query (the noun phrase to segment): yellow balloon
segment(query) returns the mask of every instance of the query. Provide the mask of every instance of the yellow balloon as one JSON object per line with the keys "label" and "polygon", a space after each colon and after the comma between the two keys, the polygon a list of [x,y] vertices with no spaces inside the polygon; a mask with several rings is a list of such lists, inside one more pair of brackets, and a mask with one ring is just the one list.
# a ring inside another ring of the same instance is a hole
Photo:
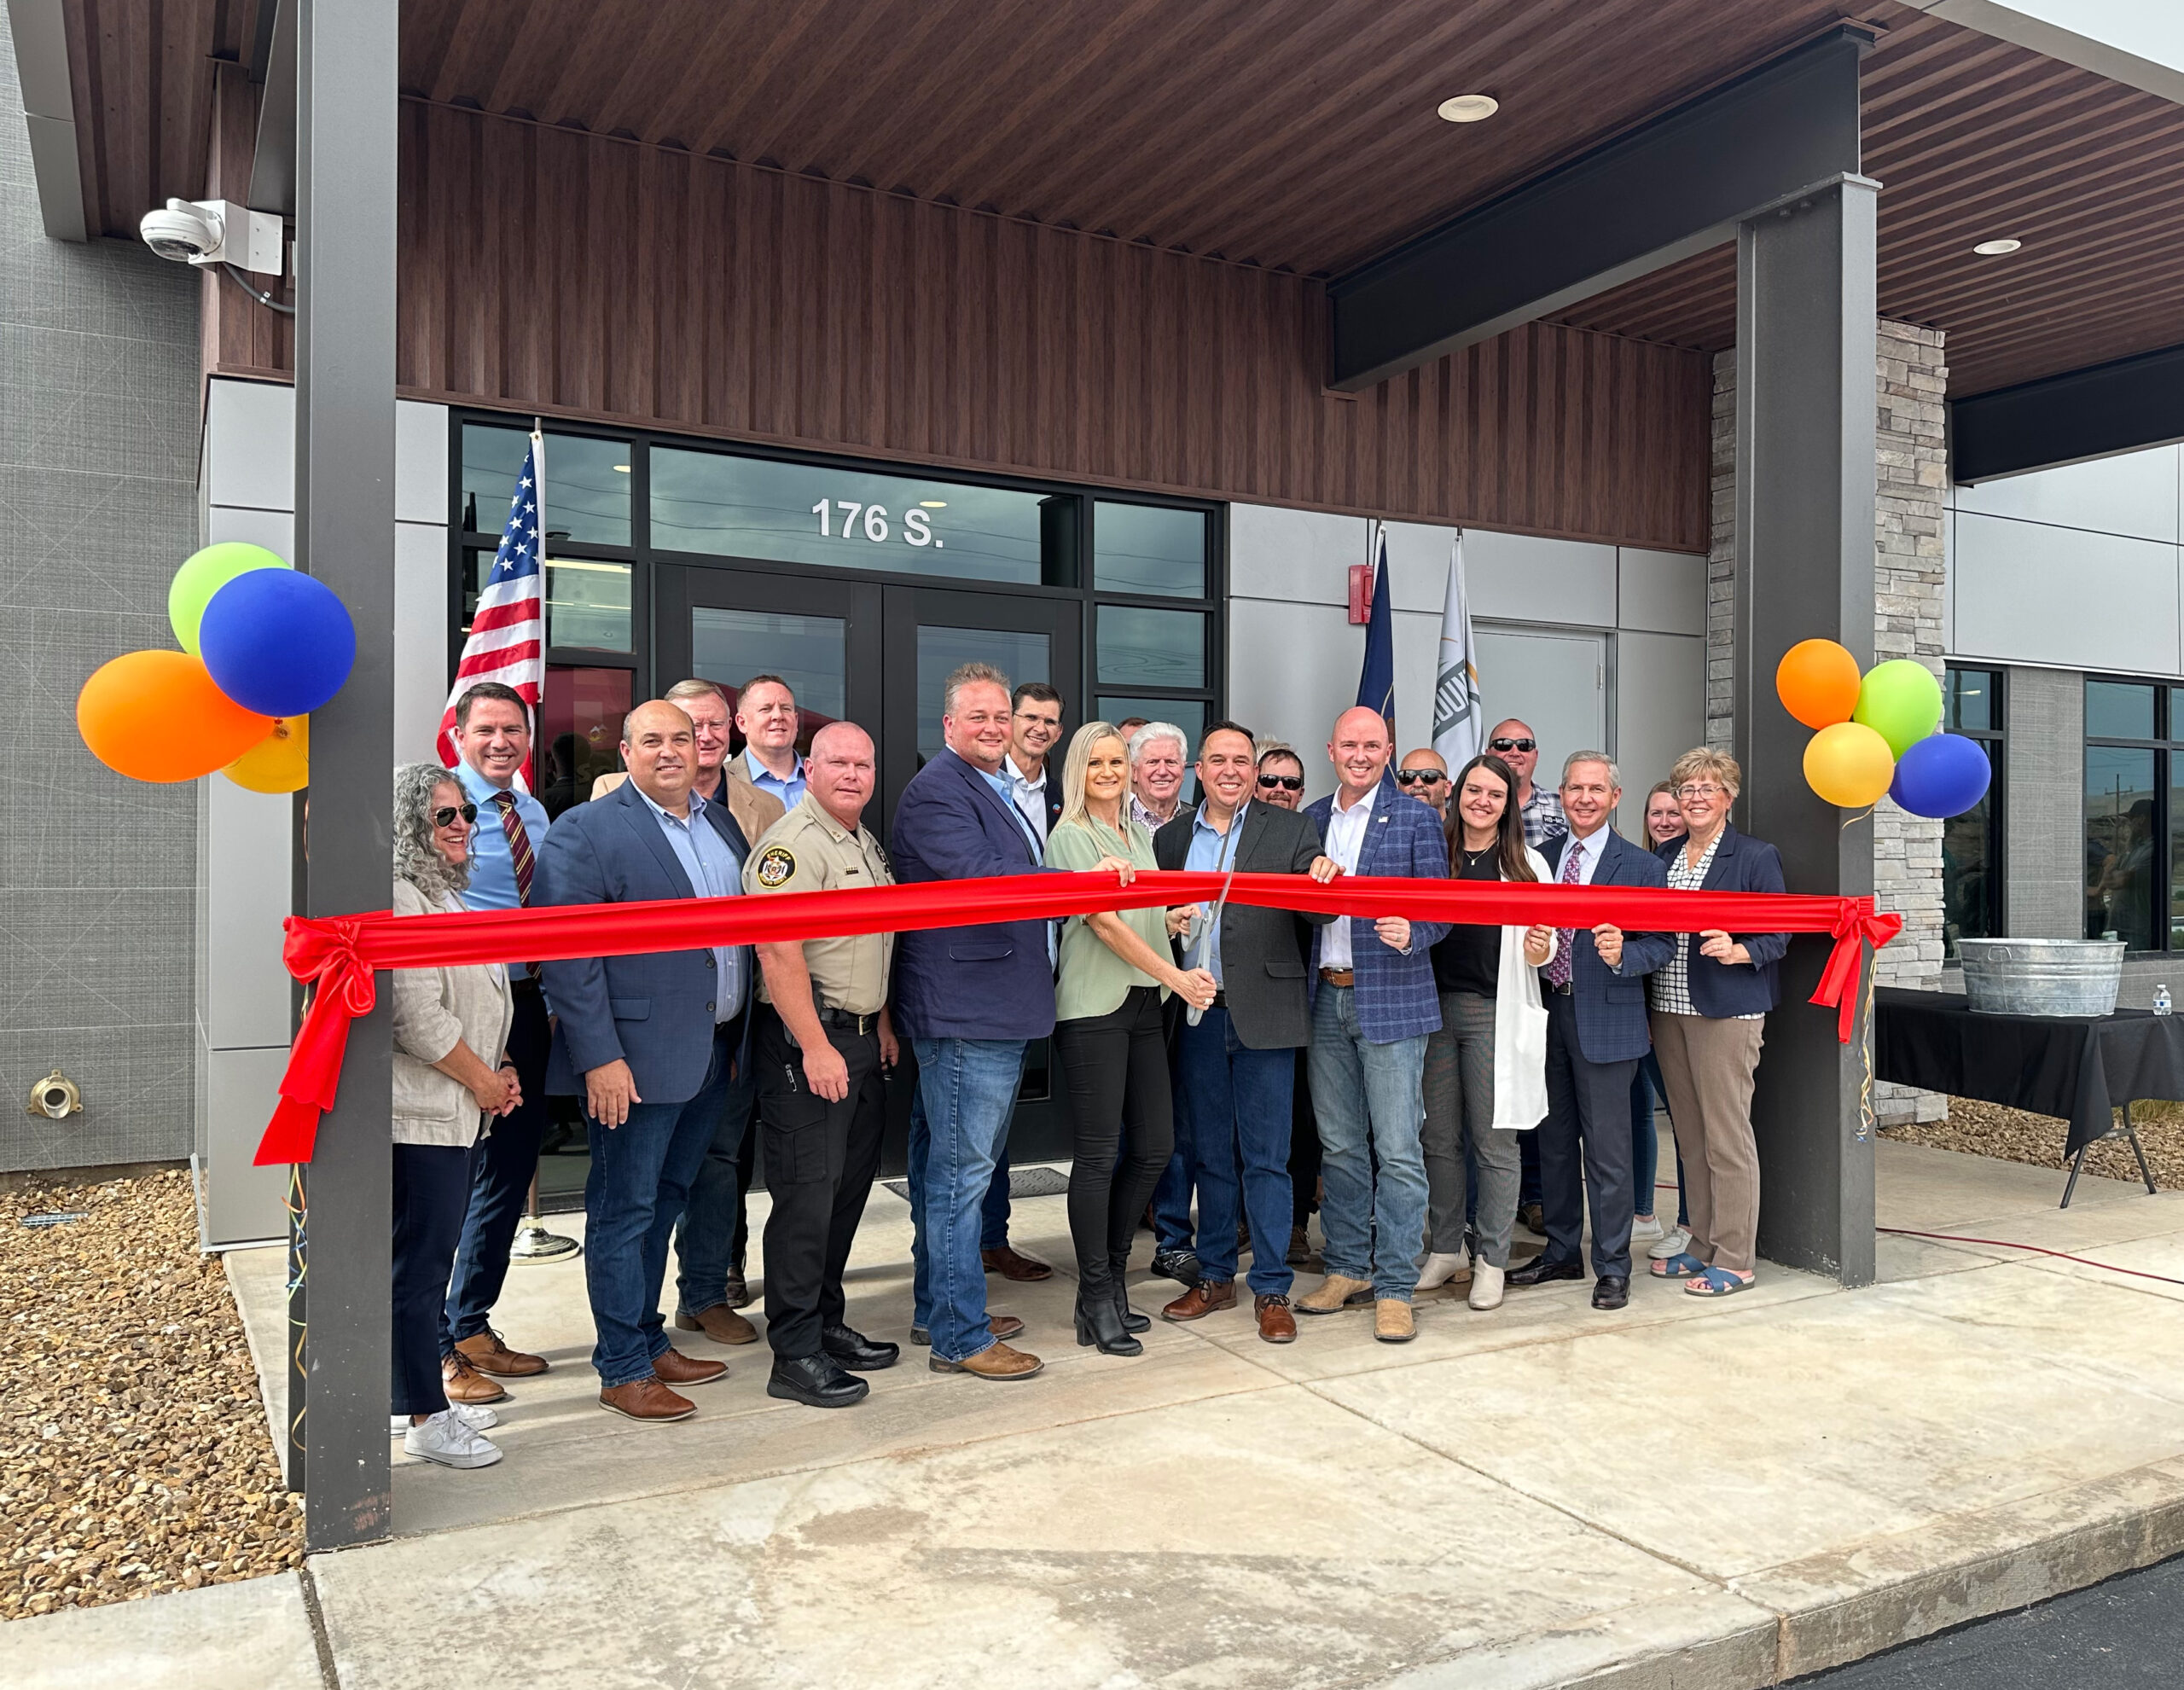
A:
{"label": "yellow balloon", "polygon": [[1845,808],[1861,808],[1875,804],[1889,791],[1894,773],[1894,758],[1887,740],[1873,729],[1855,722],[1833,724],[1816,731],[1804,753],[1803,769],[1809,785],[1826,803]]}
{"label": "yellow balloon", "polygon": [[275,718],[272,733],[222,770],[235,783],[250,791],[272,794],[293,793],[305,787],[308,780],[308,717]]}

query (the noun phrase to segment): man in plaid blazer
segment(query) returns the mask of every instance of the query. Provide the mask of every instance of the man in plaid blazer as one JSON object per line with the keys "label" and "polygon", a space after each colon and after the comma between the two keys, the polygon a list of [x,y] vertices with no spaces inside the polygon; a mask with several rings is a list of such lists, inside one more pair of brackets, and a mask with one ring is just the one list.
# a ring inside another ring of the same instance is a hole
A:
{"label": "man in plaid blazer", "polygon": [[[1411,1310],[1429,1194],[1420,1144],[1422,1069],[1427,1037],[1442,1025],[1429,950],[1449,926],[1391,915],[1371,920],[1350,917],[1316,929],[1308,989],[1311,996],[1310,1089],[1324,1149],[1326,1280],[1295,1304],[1299,1314],[1329,1315],[1369,1300],[1375,1305],[1375,1337],[1391,1343],[1415,1336]],[[1408,796],[1386,774],[1393,739],[1380,712],[1360,706],[1338,717],[1327,751],[1339,781],[1337,793],[1307,807],[1330,856],[1347,874],[1446,879],[1449,860],[1438,816],[1430,806]]]}

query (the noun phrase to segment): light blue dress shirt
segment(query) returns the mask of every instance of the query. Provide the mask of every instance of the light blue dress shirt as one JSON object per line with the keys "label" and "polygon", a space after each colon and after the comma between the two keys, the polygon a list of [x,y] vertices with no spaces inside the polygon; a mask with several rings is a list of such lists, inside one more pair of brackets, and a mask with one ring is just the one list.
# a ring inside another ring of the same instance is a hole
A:
{"label": "light blue dress shirt", "polygon": [[[518,789],[497,787],[465,761],[460,761],[450,773],[479,812],[470,843],[469,885],[460,896],[466,908],[474,910],[517,909],[520,905],[511,851],[495,797],[506,790],[529,838],[535,863],[551,823],[547,813],[537,797]],[[512,981],[527,981],[526,959],[507,959]]]}
{"label": "light blue dress shirt", "polygon": [[[1014,800],[1011,774],[990,772],[965,759],[966,763],[994,790],[1031,846],[1031,865],[1039,864],[1044,857],[1043,840]],[[1047,942],[1051,967],[1058,960],[1058,923],[1047,922]],[[1003,765],[1005,771],[1013,769],[1005,757]]]}
{"label": "light blue dress shirt", "polygon": [[[742,892],[741,873],[728,845],[705,816],[706,800],[692,793],[688,822],[665,810],[640,789],[637,793],[656,817],[671,847],[699,897],[740,896]],[[742,950],[737,947],[715,946],[714,950],[718,984],[715,1008],[717,1024],[729,1022],[742,1009],[748,988],[744,972]]]}
{"label": "light blue dress shirt", "polygon": [[791,776],[786,780],[775,775],[762,764],[747,746],[743,756],[752,784],[760,790],[770,793],[781,800],[785,809],[794,809],[806,790],[806,769],[801,756],[795,756]]}
{"label": "light blue dress shirt", "polygon": [[[1240,839],[1241,824],[1246,805],[1240,806],[1232,816],[1226,835],[1215,829],[1205,818],[1205,806],[1201,804],[1195,814],[1184,867],[1188,872],[1225,873],[1232,864],[1231,854]],[[1221,959],[1219,917],[1214,915],[1211,931],[1203,936],[1201,944],[1190,952],[1197,965],[1207,968],[1218,984],[1225,984]],[[1211,915],[1213,906],[1206,906]]]}

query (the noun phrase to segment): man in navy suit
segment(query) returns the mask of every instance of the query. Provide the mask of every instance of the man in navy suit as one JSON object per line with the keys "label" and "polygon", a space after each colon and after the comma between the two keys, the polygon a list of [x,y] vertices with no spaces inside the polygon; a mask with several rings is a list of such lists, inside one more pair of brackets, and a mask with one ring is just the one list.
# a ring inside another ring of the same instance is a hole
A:
{"label": "man in navy suit", "polygon": [[[544,963],[544,990],[558,1020],[548,1074],[549,1090],[582,1095],[589,1137],[586,1279],[597,1336],[593,1358],[604,1407],[643,1422],[684,1419],[695,1407],[671,1387],[708,1383],[727,1373],[723,1363],[684,1357],[668,1343],[659,1305],[670,1234],[729,1098],[746,1041],[752,970],[748,948],[719,947]],[[599,800],[572,808],[539,849],[537,905],[575,905],[740,894],[740,855],[709,811],[713,807],[691,788],[698,764],[692,720],[675,704],[653,700],[627,716],[620,750],[630,779]]]}
{"label": "man in navy suit", "polygon": [[[1534,1262],[1507,1275],[1506,1283],[1517,1287],[1581,1277],[1580,1247],[1588,1200],[1593,1225],[1594,1308],[1615,1310],[1628,1304],[1634,1200],[1629,1093],[1639,1064],[1649,1048],[1645,976],[1670,961],[1674,944],[1664,934],[1626,934],[1611,924],[1560,931],[1556,956],[1540,971],[1548,1013],[1547,1080],[1550,1113],[1537,1130],[1547,1247]],[[1560,797],[1570,831],[1540,847],[1558,884],[1663,887],[1667,885],[1664,866],[1651,852],[1622,839],[1608,824],[1620,797],[1619,773],[1605,752],[1581,750],[1565,759]]]}
{"label": "man in navy suit", "polygon": [[[929,1368],[1002,1381],[1027,1378],[1041,1370],[1041,1360],[1001,1340],[1022,1331],[1020,1321],[988,1315],[981,1251],[981,1209],[1012,1115],[1028,1041],[1049,1035],[1054,1024],[1053,924],[1036,920],[903,932],[897,945],[894,1024],[913,1043],[926,1135],[912,1142],[910,1174],[919,1282],[930,1304],[915,1312],[932,1345]],[[972,662],[952,671],[942,687],[942,724],[945,746],[909,783],[897,806],[892,840],[897,884],[1043,873],[1041,834],[1013,799],[1004,766],[1010,740],[1011,700],[1008,678],[990,665]],[[1109,857],[1096,866],[1130,877],[1128,862]]]}
{"label": "man in navy suit", "polygon": [[[1376,1339],[1394,1344],[1414,1337],[1413,1309],[1429,1193],[1420,1141],[1423,1060],[1429,1035],[1441,1027],[1438,996],[1429,952],[1449,925],[1387,916],[1341,919],[1314,929],[1309,1069],[1311,1097],[1322,1140],[1327,1279],[1294,1304],[1298,1314],[1325,1315],[1372,1300]],[[1439,816],[1430,806],[1410,800],[1387,772],[1394,741],[1386,722],[1375,709],[1357,706],[1338,717],[1327,750],[1338,775],[1339,791],[1304,811],[1322,833],[1324,852],[1350,874],[1442,879],[1448,875],[1449,857]]]}

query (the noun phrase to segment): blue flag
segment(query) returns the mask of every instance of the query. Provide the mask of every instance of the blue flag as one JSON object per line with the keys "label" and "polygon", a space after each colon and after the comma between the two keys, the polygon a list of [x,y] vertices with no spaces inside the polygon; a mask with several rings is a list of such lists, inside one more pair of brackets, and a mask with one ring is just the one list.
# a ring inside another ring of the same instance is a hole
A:
{"label": "blue flag", "polygon": [[1385,525],[1375,524],[1374,537],[1373,584],[1357,705],[1377,710],[1388,723],[1391,739],[1395,731],[1392,623]]}

